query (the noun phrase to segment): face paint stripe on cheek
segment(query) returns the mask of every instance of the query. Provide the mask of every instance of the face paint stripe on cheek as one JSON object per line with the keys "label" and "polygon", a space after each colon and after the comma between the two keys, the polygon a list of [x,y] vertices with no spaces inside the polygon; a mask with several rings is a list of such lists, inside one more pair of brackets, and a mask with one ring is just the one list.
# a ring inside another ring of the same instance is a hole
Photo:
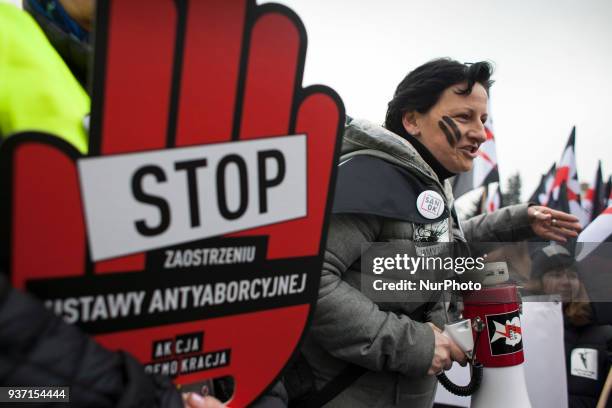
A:
{"label": "face paint stripe on cheek", "polygon": [[454,121],[448,116],[447,117],[446,115],[442,117],[442,120],[448,124],[452,129],[458,142],[460,141],[461,137],[461,133]]}
{"label": "face paint stripe on cheek", "polygon": [[451,147],[454,147],[456,142],[447,126],[442,120],[438,121],[438,125],[445,135],[448,142]]}

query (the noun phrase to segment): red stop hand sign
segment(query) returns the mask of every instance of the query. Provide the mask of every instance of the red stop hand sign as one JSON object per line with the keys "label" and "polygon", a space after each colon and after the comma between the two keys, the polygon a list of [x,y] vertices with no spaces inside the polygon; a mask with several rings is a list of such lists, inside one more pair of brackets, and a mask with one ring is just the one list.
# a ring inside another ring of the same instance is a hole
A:
{"label": "red stop hand sign", "polygon": [[340,98],[324,86],[301,87],[306,47],[306,33],[297,16],[285,7],[242,0],[188,1],[154,0],[144,6],[131,1],[99,1],[90,143],[87,157],[54,135],[26,134],[9,139],[0,150],[2,208],[0,230],[3,240],[2,261],[8,264],[13,284],[40,297],[49,308],[92,334],[105,346],[130,351],[145,365],[147,372],[168,374],[180,385],[196,384],[205,379],[229,375],[235,378],[235,392],[231,406],[245,406],[271,384],[292,355],[305,329],[317,293],[325,231],[344,112]]}

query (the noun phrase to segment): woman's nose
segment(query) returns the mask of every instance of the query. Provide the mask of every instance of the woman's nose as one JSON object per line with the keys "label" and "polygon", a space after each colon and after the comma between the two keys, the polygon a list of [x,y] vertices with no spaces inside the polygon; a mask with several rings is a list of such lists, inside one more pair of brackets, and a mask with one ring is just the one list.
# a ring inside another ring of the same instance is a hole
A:
{"label": "woman's nose", "polygon": [[485,128],[484,124],[481,123],[480,125],[477,125],[468,132],[468,136],[479,143],[480,144],[484,143],[487,139],[486,129]]}

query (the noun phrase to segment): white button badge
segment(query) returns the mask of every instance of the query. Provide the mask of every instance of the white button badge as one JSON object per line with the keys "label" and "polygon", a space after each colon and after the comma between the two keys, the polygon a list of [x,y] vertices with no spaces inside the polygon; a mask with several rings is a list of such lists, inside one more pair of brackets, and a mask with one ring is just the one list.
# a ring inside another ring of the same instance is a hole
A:
{"label": "white button badge", "polygon": [[436,219],[443,213],[444,209],[444,200],[440,194],[432,190],[426,190],[419,194],[416,203],[417,209],[422,216],[428,219]]}

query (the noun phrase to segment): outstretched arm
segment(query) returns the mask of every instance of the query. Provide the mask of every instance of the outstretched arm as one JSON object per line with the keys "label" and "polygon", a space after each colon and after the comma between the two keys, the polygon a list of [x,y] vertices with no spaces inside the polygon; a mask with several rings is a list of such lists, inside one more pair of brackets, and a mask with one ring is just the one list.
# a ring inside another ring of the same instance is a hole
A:
{"label": "outstretched arm", "polygon": [[575,238],[581,229],[577,218],[571,214],[541,206],[530,206],[526,204],[519,204],[502,208],[492,213],[484,214],[468,219],[461,224],[464,231],[465,237],[468,242],[514,242],[532,238],[537,236],[543,239],[564,242],[569,238]]}
{"label": "outstretched arm", "polygon": [[535,237],[529,221],[527,203],[505,207],[492,213],[485,213],[469,219],[461,223],[467,242],[513,242]]}

